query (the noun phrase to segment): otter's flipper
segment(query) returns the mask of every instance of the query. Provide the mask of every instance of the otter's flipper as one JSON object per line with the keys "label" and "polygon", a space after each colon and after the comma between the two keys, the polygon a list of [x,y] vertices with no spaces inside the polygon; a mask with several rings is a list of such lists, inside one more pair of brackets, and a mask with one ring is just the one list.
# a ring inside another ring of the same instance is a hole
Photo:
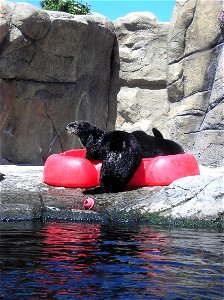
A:
{"label": "otter's flipper", "polygon": [[154,128],[152,128],[153,135],[157,138],[164,139],[164,138],[162,134],[158,129]]}

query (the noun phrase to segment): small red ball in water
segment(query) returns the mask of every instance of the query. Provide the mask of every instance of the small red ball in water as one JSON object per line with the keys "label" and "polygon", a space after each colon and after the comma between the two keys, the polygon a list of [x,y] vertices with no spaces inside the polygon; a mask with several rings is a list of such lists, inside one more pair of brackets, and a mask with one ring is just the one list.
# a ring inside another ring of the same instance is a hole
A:
{"label": "small red ball in water", "polygon": [[94,199],[92,198],[88,198],[84,200],[84,204],[83,204],[85,209],[92,209],[94,205]]}

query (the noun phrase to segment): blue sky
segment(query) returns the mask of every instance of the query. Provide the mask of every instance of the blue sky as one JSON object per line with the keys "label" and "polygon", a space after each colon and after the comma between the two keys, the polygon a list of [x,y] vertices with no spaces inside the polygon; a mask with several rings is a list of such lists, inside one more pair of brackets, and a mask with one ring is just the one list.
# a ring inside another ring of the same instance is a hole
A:
{"label": "blue sky", "polygon": [[[130,12],[141,11],[149,11],[155,14],[158,19],[162,21],[170,21],[175,0],[92,0],[84,1],[76,0],[84,4],[87,2],[91,4],[91,11],[99,13],[104,15],[108,17],[112,21],[119,17],[123,16]],[[40,7],[40,1],[32,0],[10,0],[13,2],[26,2],[31,3],[39,7]]]}

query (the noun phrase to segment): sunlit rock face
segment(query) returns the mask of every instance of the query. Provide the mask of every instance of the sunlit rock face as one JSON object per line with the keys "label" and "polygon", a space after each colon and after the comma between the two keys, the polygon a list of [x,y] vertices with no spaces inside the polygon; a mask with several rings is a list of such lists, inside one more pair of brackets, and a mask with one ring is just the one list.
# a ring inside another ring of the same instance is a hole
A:
{"label": "sunlit rock face", "polygon": [[176,2],[172,20],[170,26],[168,41],[168,70],[167,74],[168,90],[168,97],[170,109],[169,114],[169,132],[171,137],[175,139],[177,138],[187,151],[192,152],[196,155],[200,163],[207,165],[222,165],[224,154],[223,150],[224,142],[224,85],[223,74],[224,50],[223,37],[221,33],[220,18],[223,7],[223,1],[188,0],[182,1]]}
{"label": "sunlit rock face", "polygon": [[116,126],[119,129],[123,129],[128,131],[132,131],[136,129],[141,129],[151,134],[152,127],[157,127],[165,134],[167,130],[166,126],[168,106],[166,84],[167,39],[169,23],[160,22],[152,13],[147,12],[130,13],[125,16],[114,21],[117,43],[117,50],[114,62],[114,73],[112,77],[112,83],[113,87],[111,97],[117,98],[118,104],[118,112]]}
{"label": "sunlit rock face", "polygon": [[117,41],[117,51],[115,56],[114,69],[112,80],[111,99],[117,97],[118,109],[116,128],[130,131],[141,128],[151,134],[151,128],[156,127],[162,131],[164,135],[181,143],[187,152],[193,152],[201,164],[219,166],[223,164],[224,125],[224,104],[223,55],[223,20],[223,0],[212,1],[198,0],[176,1],[171,23],[161,23],[150,13],[132,13],[118,19],[114,22]]}

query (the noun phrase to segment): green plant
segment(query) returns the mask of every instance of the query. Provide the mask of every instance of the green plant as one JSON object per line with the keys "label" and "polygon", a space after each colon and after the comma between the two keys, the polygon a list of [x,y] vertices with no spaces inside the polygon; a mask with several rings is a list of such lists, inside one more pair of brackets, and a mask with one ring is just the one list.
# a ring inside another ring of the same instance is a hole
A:
{"label": "green plant", "polygon": [[80,15],[88,14],[90,11],[90,5],[91,4],[87,3],[85,5],[79,2],[72,0],[45,0],[40,3],[40,4],[43,9],[48,10],[59,11],[66,12],[72,14],[82,14]]}

